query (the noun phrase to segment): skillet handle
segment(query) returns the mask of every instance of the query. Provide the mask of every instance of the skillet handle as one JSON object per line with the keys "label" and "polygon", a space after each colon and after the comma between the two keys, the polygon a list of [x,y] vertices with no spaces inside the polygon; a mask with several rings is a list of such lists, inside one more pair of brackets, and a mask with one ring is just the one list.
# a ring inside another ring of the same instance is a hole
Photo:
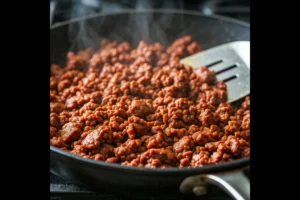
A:
{"label": "skillet handle", "polygon": [[[244,171],[241,170],[237,171],[233,171],[221,174],[205,174],[187,177],[181,184],[180,187],[180,191],[183,193],[193,193],[198,196],[204,195],[206,192],[206,186],[211,185],[216,186],[220,188],[235,199],[238,200],[250,200],[250,183],[249,179],[245,176]],[[248,168],[244,170],[250,170]]]}

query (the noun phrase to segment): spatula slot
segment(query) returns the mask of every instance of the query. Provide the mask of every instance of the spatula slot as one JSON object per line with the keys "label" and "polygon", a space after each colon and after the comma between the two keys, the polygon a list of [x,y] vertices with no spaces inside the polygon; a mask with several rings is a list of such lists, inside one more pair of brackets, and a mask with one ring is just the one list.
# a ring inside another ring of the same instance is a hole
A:
{"label": "spatula slot", "polygon": [[235,75],[231,76],[230,77],[223,80],[225,82],[229,82],[229,81],[237,78],[237,76]]}
{"label": "spatula slot", "polygon": [[211,67],[222,62],[223,62],[223,60],[219,60],[217,61],[216,61],[210,64],[206,65],[207,68]]}
{"label": "spatula slot", "polygon": [[216,74],[219,74],[227,71],[237,67],[237,65],[235,64],[233,65],[232,65],[226,68],[216,72]]}

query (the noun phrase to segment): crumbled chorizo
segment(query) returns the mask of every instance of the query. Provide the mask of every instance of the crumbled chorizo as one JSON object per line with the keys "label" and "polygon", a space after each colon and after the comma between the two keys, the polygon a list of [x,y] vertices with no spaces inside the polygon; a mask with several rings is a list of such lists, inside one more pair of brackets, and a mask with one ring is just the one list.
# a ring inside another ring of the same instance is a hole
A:
{"label": "crumbled chorizo", "polygon": [[50,144],[63,150],[86,158],[109,163],[117,163],[124,165],[136,167],[159,168],[180,167],[178,168],[195,167],[226,162],[236,159],[250,156],[250,96],[246,97],[243,102],[235,105],[227,103],[227,89],[225,81],[216,82],[216,73],[205,66],[193,70],[192,66],[186,66],[180,63],[181,58],[194,54],[203,50],[199,44],[192,40],[191,36],[185,36],[174,41],[169,47],[165,47],[159,43],[149,44],[142,40],[135,49],[127,42],[119,43],[115,41],[103,40],[99,50],[94,51],[90,48],[77,52],[68,52],[65,66],[51,64],[50,89]]}

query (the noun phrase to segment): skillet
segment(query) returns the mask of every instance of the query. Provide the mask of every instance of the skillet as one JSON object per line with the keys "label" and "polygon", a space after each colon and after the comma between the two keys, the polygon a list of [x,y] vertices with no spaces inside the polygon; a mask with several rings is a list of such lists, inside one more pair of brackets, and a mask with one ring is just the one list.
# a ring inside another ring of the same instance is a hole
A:
{"label": "skillet", "polygon": [[[157,9],[155,10],[127,10],[122,12],[109,14],[98,14],[75,19],[68,21],[56,24],[50,27],[50,63],[55,63],[64,65],[66,55],[68,51],[76,51],[90,47],[97,49],[100,47],[100,40],[106,38],[119,41],[127,41],[135,47],[141,39],[147,42],[153,42],[157,41],[166,46],[170,44],[176,39],[185,35],[189,35],[205,49],[228,42],[240,40],[250,41],[250,25],[246,23],[220,16],[207,16],[197,12],[168,9]],[[87,186],[96,190],[106,191],[138,198],[142,198],[146,196],[161,197],[171,194],[174,198],[186,193],[202,194],[203,187],[198,185],[214,185],[219,187],[236,199],[250,199],[250,187],[249,180],[244,174],[245,169],[249,173],[250,158],[244,158],[225,163],[194,168],[183,168],[155,169],[131,167],[91,160],[74,155],[61,150],[50,145],[50,171],[55,174],[65,179],[81,185]]]}

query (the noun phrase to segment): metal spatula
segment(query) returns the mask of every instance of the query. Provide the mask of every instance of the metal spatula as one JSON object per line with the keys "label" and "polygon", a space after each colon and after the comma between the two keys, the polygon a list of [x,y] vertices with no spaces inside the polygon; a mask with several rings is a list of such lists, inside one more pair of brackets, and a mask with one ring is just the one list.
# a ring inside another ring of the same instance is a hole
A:
{"label": "metal spatula", "polygon": [[236,42],[232,42],[217,46],[185,58],[180,61],[181,63],[192,66],[194,68],[198,68],[203,66],[207,66],[209,70],[214,70],[217,75],[217,81],[225,81],[227,86],[228,100],[229,103],[237,100],[250,94],[250,41],[238,41]]}

